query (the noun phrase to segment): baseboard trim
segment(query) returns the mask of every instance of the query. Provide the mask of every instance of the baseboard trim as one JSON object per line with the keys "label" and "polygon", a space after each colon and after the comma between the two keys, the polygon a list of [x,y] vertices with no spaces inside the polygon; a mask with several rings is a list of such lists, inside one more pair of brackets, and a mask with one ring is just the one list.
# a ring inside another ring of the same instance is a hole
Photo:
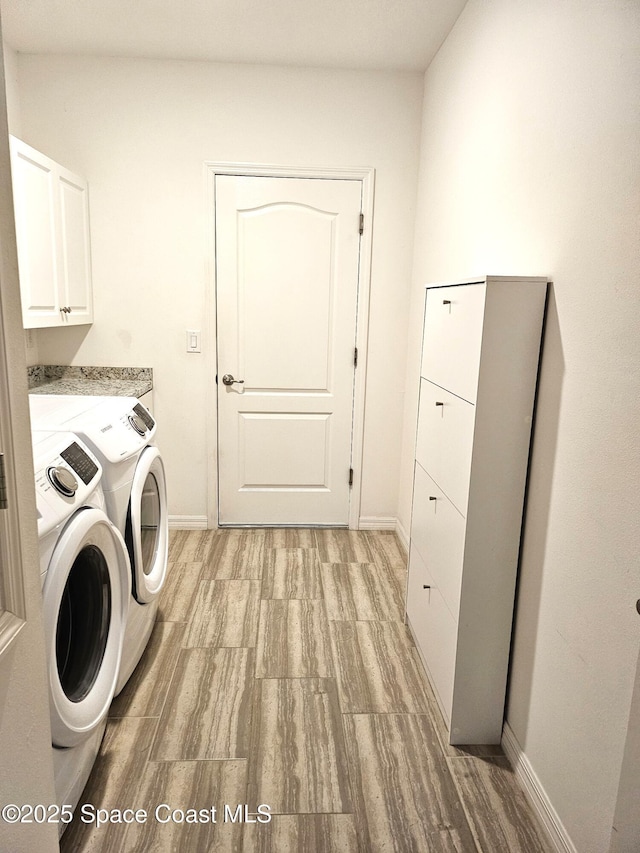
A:
{"label": "baseboard trim", "polygon": [[170,516],[168,518],[168,525],[170,529],[207,529],[208,525],[206,516]]}
{"label": "baseboard trim", "polygon": [[506,721],[503,728],[502,746],[524,790],[526,796],[535,811],[553,846],[558,853],[576,853],[578,852],[529,761],[509,725]]}
{"label": "baseboard trim", "polygon": [[408,555],[409,551],[409,536],[407,532],[402,524],[398,518],[396,524],[395,530],[400,542],[404,548],[406,554]]}
{"label": "baseboard trim", "polygon": [[395,530],[396,528],[397,520],[392,517],[360,517],[358,524],[360,530]]}

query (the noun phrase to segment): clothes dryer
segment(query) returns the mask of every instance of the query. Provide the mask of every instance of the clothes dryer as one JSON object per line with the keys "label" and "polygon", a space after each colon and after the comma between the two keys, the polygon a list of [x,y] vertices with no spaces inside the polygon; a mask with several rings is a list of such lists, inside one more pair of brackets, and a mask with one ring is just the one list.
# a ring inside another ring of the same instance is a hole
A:
{"label": "clothes dryer", "polygon": [[144,652],[156,618],[159,595],[166,579],[168,552],[168,521],[165,472],[161,454],[154,442],[157,426],[149,411],[135,398],[115,397],[77,397],[46,395],[30,395],[32,419],[50,429],[66,429],[78,434],[96,455],[103,468],[102,482],[108,514],[125,539],[131,564],[131,598],[120,673],[116,694],[124,687]]}
{"label": "clothes dryer", "polygon": [[107,516],[104,497],[100,487],[102,469],[98,460],[81,440],[67,432],[34,432],[32,434],[40,564],[55,785],[57,803],[75,808],[91,771],[101,743],[109,707],[115,693],[119,672],[130,597],[130,568],[127,550],[122,536]]}

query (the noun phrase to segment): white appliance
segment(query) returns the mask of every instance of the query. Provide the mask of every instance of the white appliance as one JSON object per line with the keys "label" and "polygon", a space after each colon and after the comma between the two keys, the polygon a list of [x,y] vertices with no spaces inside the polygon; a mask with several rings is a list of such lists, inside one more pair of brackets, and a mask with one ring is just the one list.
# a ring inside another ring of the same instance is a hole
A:
{"label": "white appliance", "polygon": [[116,694],[122,690],[144,652],[155,621],[159,595],[166,577],[168,553],[168,522],[165,473],[161,453],[153,443],[157,427],[149,411],[135,398],[119,397],[83,397],[60,395],[29,395],[32,421],[48,429],[62,429],[71,431],[80,436],[97,457],[103,468],[102,484],[108,515],[125,539],[131,564],[131,600]]}
{"label": "white appliance", "polygon": [[97,459],[76,435],[65,432],[43,432],[32,433],[39,547],[56,795],[58,805],[76,806],[93,766],[103,736],[108,709],[116,690],[130,597],[130,564],[123,537],[106,515],[104,498],[100,485],[102,469]]}

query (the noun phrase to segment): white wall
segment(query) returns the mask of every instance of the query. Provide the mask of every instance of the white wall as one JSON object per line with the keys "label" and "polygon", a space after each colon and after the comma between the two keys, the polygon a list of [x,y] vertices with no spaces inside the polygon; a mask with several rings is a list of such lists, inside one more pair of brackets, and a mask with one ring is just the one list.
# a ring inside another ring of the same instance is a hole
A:
{"label": "white wall", "polygon": [[[9,172],[9,154],[5,102],[4,68],[0,51],[0,324],[0,344],[6,356],[13,444],[24,578],[26,620],[20,632],[0,658],[0,804],[54,804],[53,770],[38,554],[35,519],[35,501],[26,387],[26,371],[20,315],[20,305]],[[58,850],[56,826],[52,824],[11,824],[0,821],[0,849],[20,853]],[[6,452],[9,444],[7,435],[1,448]]]}
{"label": "white wall", "polygon": [[348,72],[184,62],[36,56],[19,56],[23,139],[89,179],[96,321],[92,328],[38,332],[40,360],[44,363],[107,364],[154,367],[154,404],[161,428],[160,442],[167,464],[172,515],[202,516],[206,513],[205,404],[215,376],[206,372],[206,350],[216,346],[212,336],[205,337],[203,355],[185,354],[185,330],[214,328],[206,314],[206,226],[204,161],[239,161],[304,166],[367,166],[376,168],[374,240],[362,516],[396,517],[406,349],[402,341],[407,322],[423,77],[417,74]]}
{"label": "white wall", "polygon": [[640,621],[634,606],[640,587],[638,507],[640,503],[638,406],[640,370],[640,256],[637,226],[640,209],[640,5],[636,2],[583,0],[471,0],[426,74],[407,384],[408,391],[399,518],[408,530],[423,283],[482,274],[548,274],[553,280],[543,358],[521,574],[508,713],[509,724],[579,853],[602,853],[608,849],[640,637]]}

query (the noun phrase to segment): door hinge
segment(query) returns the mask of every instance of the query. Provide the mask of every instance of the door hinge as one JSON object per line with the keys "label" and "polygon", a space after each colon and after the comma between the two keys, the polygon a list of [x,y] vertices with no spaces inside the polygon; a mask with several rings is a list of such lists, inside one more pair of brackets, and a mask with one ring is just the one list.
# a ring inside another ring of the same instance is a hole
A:
{"label": "door hinge", "polygon": [[354,349],[354,367],[357,367],[358,361],[358,349],[356,346]]}
{"label": "door hinge", "polygon": [[7,509],[8,507],[7,485],[6,480],[5,465],[4,454],[0,454],[0,509]]}
{"label": "door hinge", "polygon": [[353,477],[354,473],[353,468],[350,468],[349,471],[349,479],[348,483],[350,487],[351,486],[353,485]]}
{"label": "door hinge", "polygon": [[362,235],[364,230],[364,213],[360,213],[359,218],[359,234]]}

